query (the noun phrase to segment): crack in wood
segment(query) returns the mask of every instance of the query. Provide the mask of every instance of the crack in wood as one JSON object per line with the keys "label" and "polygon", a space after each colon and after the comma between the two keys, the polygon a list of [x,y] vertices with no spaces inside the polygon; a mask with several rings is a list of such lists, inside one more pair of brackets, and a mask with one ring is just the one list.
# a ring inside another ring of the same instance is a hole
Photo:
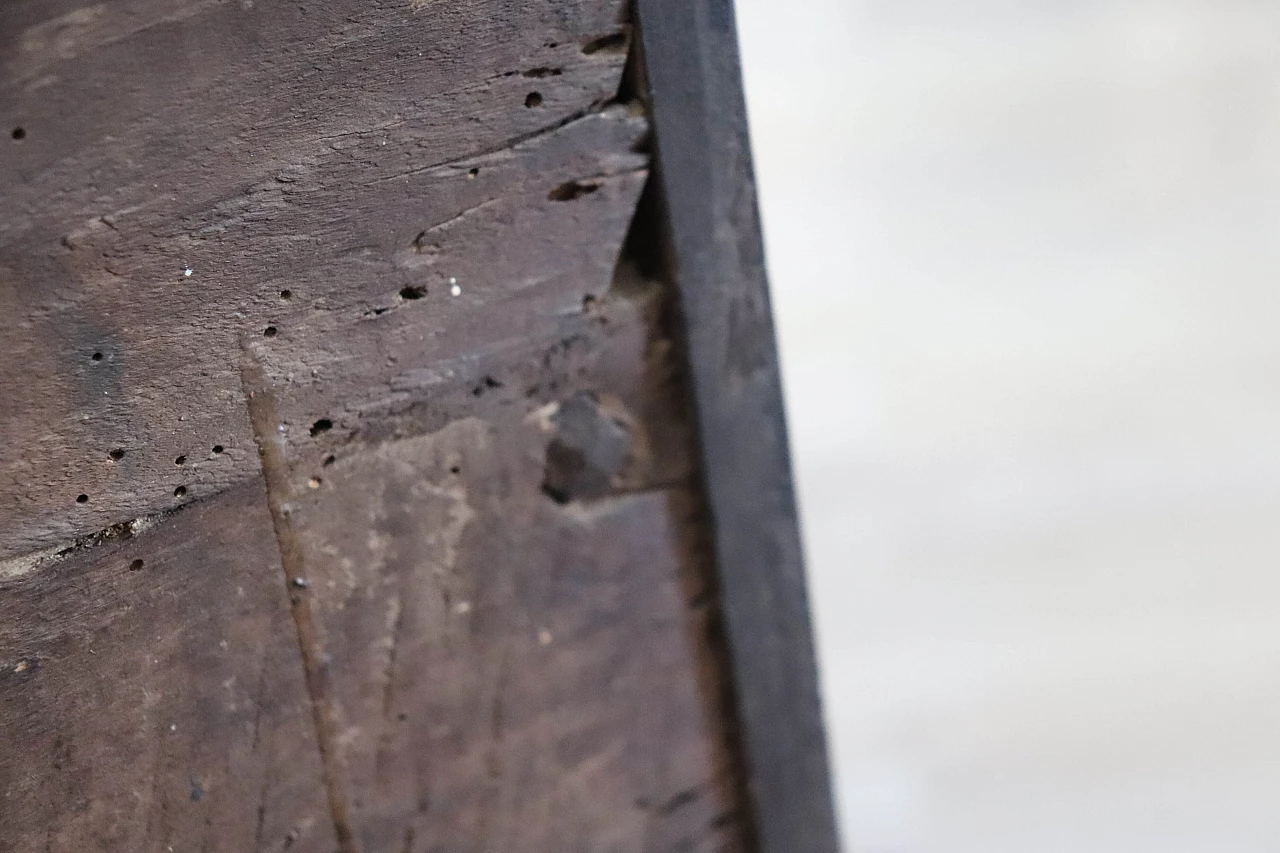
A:
{"label": "crack in wood", "polygon": [[77,552],[111,542],[130,539],[182,510],[185,506],[121,522],[61,544],[5,559],[0,561],[0,581],[15,579],[44,568]]}
{"label": "crack in wood", "polygon": [[480,160],[507,151],[513,151],[530,142],[546,136],[553,135],[576,123],[601,115],[611,107],[619,106],[629,108],[627,104],[621,104],[615,99],[608,99],[584,109],[577,110],[550,124],[526,133],[511,137],[498,144],[457,157],[407,170],[396,174],[375,180],[373,184],[401,181],[406,178],[428,172],[471,165]]}

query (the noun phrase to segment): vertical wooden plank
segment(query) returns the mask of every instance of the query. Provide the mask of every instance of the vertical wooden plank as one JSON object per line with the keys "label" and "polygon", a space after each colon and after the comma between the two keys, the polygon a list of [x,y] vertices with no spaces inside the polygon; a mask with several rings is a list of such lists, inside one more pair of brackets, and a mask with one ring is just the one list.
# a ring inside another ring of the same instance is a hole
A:
{"label": "vertical wooden plank", "polygon": [[716,551],[752,807],[761,853],[833,853],[837,843],[798,526],[789,463],[782,393],[759,226],[731,0],[638,0],[639,21],[655,126],[658,172],[670,230],[671,263],[678,286],[691,366],[703,462],[703,476],[715,534]]}

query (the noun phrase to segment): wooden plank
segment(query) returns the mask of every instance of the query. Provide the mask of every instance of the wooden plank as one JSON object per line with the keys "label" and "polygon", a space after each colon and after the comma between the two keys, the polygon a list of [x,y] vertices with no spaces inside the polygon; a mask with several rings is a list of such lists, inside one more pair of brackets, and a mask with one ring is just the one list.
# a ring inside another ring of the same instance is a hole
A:
{"label": "wooden plank", "polygon": [[752,809],[761,853],[833,853],[838,849],[798,527],[790,469],[780,379],[757,210],[731,0],[637,0],[654,120],[658,169],[669,229],[671,263],[680,293],[696,403],[706,493],[715,532],[716,552]]}
{"label": "wooden plank", "polygon": [[0,850],[72,853],[89,850],[331,851],[336,843],[323,789],[311,715],[261,481],[251,481],[171,516],[127,525],[39,570],[0,583]]}

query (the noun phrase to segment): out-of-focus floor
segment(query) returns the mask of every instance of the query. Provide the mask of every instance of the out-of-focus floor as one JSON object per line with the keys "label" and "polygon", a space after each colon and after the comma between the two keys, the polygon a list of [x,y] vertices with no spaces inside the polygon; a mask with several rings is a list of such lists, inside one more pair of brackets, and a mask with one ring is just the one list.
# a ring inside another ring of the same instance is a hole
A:
{"label": "out-of-focus floor", "polygon": [[806,538],[841,815],[849,853],[1229,853],[1280,850],[1280,11],[1276,0],[738,0],[739,24]]}

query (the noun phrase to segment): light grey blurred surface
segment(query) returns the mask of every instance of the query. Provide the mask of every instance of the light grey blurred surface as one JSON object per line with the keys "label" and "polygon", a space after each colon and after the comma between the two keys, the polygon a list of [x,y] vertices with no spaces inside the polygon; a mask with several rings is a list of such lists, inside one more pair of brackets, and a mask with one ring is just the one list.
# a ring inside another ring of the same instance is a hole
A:
{"label": "light grey blurred surface", "polygon": [[849,853],[1100,853],[1280,851],[1280,122],[1280,4],[1270,0],[976,0],[736,0],[843,828]]}

